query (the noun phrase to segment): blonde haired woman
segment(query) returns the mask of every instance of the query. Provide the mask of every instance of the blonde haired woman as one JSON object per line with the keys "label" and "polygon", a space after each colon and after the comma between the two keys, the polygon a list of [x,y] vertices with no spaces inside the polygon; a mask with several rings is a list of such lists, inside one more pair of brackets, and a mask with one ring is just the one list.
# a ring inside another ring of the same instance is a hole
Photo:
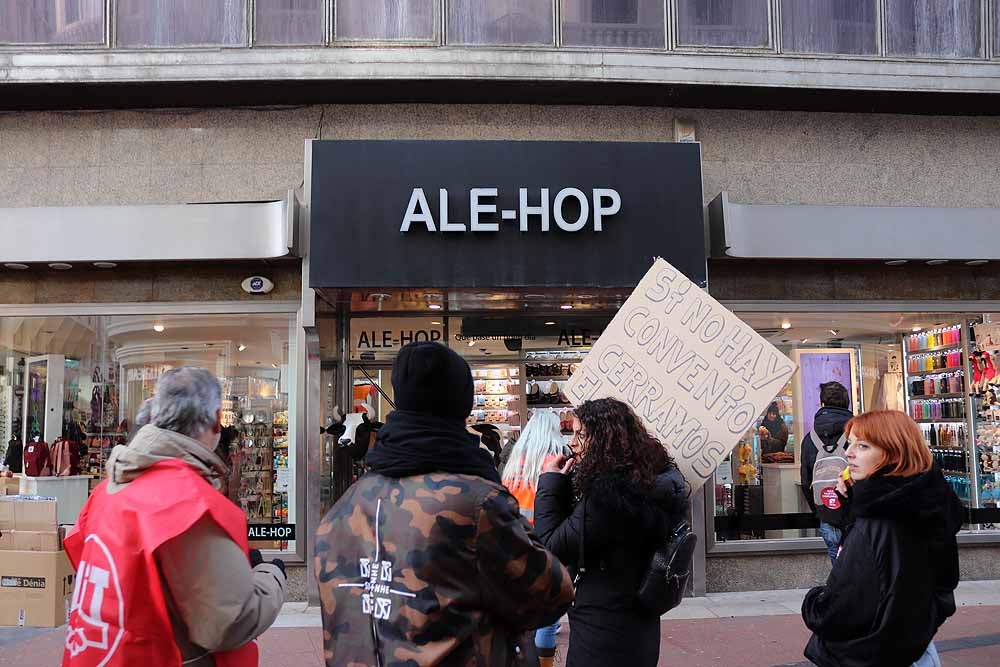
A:
{"label": "blonde haired woman", "polygon": [[[544,463],[570,454],[569,447],[563,443],[559,416],[553,411],[541,409],[536,411],[523,430],[521,436],[512,448],[508,461],[503,470],[502,481],[518,502],[523,516],[534,524],[534,506],[538,480]],[[559,622],[537,630],[535,634],[535,644],[538,651],[541,667],[549,667],[554,664],[556,637],[560,627]]]}
{"label": "blonde haired woman", "polygon": [[932,640],[941,624],[956,611],[953,592],[959,580],[958,552],[955,536],[963,521],[963,507],[932,458],[918,425],[904,413],[896,411],[874,411],[854,418],[845,425],[850,482],[841,482],[838,492],[848,511],[847,535],[825,586],[812,589],[804,599],[802,611],[805,624],[814,633],[804,654],[820,667],[910,667],[940,667],[940,663]]}

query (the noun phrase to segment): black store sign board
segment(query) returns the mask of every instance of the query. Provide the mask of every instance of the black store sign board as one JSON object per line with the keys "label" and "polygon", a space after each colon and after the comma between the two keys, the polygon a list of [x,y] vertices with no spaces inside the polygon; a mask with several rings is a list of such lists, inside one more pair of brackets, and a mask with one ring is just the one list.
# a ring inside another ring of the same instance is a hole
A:
{"label": "black store sign board", "polygon": [[671,143],[466,141],[313,141],[312,146],[311,254],[310,285],[317,288],[384,287],[634,287],[657,255],[663,257],[698,284],[706,282],[706,255],[699,144]]}

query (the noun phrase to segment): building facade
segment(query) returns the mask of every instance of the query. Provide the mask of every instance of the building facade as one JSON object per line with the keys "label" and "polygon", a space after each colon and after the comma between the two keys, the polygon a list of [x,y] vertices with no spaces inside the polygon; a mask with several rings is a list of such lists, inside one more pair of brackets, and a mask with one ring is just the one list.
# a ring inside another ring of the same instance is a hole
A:
{"label": "building facade", "polygon": [[[317,225],[364,225],[371,221],[314,219],[317,142],[698,142],[707,289],[804,369],[777,400],[787,431],[783,456],[764,461],[760,439],[747,433],[748,459],[735,453],[694,497],[694,520],[703,538],[695,592],[802,587],[824,580],[829,565],[798,488],[798,445],[812,420],[811,384],[835,376],[851,387],[854,410],[896,406],[914,415],[971,513],[960,539],[964,579],[993,578],[1000,549],[999,482],[989,394],[970,396],[993,313],[1000,313],[1000,246],[990,225],[1000,220],[997,104],[1000,73],[1000,6],[992,0],[844,0],[503,0],[363,0],[36,0],[0,10],[0,366],[0,425],[4,437],[83,437],[97,472],[106,449],[127,435],[128,423],[164,368],[191,363],[215,369],[227,392],[227,419],[239,433],[241,488],[236,496],[253,524],[296,525],[296,538],[261,541],[297,563],[297,594],[308,596],[310,536],[324,510],[356,471],[338,444],[338,410],[370,409],[376,419],[392,408],[389,370],[394,349],[409,336],[435,336],[463,351],[484,383],[482,418],[514,433],[533,410],[569,408],[537,399],[572,369],[630,291],[626,285],[591,285],[568,247],[530,260],[564,267],[551,281],[519,287],[491,279],[490,262],[525,263],[496,245],[483,247],[483,274],[437,286],[392,278],[384,254],[367,248],[358,258],[353,281],[315,281],[314,267],[345,257],[344,249],[310,243]],[[666,244],[623,260],[638,265],[674,250]],[[829,365],[806,377],[818,357]]]}

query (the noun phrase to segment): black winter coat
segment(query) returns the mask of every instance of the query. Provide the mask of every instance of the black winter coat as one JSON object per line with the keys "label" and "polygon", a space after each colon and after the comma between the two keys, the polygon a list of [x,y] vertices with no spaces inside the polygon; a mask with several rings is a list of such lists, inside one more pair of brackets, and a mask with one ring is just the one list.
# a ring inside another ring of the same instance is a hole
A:
{"label": "black winter coat", "polygon": [[821,667],[907,667],[920,658],[940,626],[956,610],[953,592],[960,580],[956,536],[963,519],[962,505],[935,463],[933,470],[910,478],[890,477],[881,473],[853,485],[848,501],[851,521],[842,549],[825,586],[814,588],[806,595],[802,609],[805,624],[814,633],[804,655]]}
{"label": "black winter coat", "polygon": [[547,473],[540,476],[535,503],[535,530],[545,546],[573,571],[577,571],[582,538],[586,572],[578,581],[576,602],[569,612],[571,635],[566,667],[655,667],[659,658],[660,618],[636,605],[636,593],[654,552],[672,527],[688,514],[688,488],[679,471],[671,470],[660,475],[651,494],[626,479],[610,475],[597,478],[591,484],[585,497],[574,508],[571,478],[557,473]]}

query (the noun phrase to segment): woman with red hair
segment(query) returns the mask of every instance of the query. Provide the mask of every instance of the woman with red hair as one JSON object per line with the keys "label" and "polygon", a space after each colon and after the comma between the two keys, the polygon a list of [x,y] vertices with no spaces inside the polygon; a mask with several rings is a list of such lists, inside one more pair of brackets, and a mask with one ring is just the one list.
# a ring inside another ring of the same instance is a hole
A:
{"label": "woman with red hair", "polygon": [[842,480],[837,490],[848,510],[847,534],[826,585],[810,590],[801,608],[806,626],[814,633],[804,654],[820,667],[879,667],[940,666],[932,640],[940,625],[956,611],[953,591],[960,580],[956,536],[964,518],[962,505],[936,465],[916,423],[905,414],[897,411],[874,411],[851,419],[846,426],[849,480]]}

